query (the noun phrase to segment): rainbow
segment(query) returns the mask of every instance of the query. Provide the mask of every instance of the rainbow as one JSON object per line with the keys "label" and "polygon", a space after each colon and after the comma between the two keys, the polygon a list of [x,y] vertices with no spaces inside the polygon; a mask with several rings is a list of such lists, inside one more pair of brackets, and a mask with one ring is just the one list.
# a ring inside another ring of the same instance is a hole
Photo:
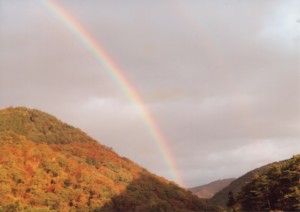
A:
{"label": "rainbow", "polygon": [[127,95],[131,102],[133,102],[140,114],[149,133],[158,146],[158,150],[159,149],[168,167],[173,178],[172,180],[179,184],[183,186],[183,182],[178,172],[176,167],[174,158],[171,153],[168,147],[166,140],[154,119],[149,112],[145,105],[145,104],[134,87],[128,80],[123,72],[101,46],[75,18],[71,16],[69,12],[56,2],[52,0],[39,0],[47,10],[59,20],[68,30],[74,34],[77,38],[92,54],[96,59],[104,68],[109,75],[124,93]]}

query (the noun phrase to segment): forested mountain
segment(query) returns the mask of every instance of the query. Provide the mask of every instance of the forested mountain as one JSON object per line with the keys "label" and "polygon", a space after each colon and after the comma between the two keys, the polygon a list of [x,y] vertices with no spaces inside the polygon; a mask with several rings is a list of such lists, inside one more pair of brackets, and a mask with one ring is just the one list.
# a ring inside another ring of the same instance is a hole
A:
{"label": "forested mountain", "polygon": [[231,178],[229,179],[225,179],[214,181],[210,183],[200,186],[192,188],[189,188],[190,191],[198,196],[198,197],[207,199],[212,197],[213,195],[221,190],[227,186],[233,181],[235,180],[235,178]]}
{"label": "forested mountain", "polygon": [[210,201],[236,211],[300,211],[300,155],[294,155],[291,159],[280,162],[273,163],[250,172],[234,181],[227,187],[213,197]]}
{"label": "forested mountain", "polygon": [[208,200],[211,204],[218,205],[224,207],[226,207],[226,205],[228,197],[228,193],[231,192],[232,192],[235,197],[239,192],[240,192],[242,187],[256,175],[258,175],[267,171],[271,166],[276,164],[277,163],[272,163],[253,170],[238,178],[229,184],[229,185],[218,192],[210,199]]}
{"label": "forested mountain", "polygon": [[[0,211],[149,211],[220,211],[218,207],[209,205],[190,192],[165,179],[155,175],[126,158],[119,156],[109,148],[100,144],[80,130],[62,122],[50,115],[37,110],[32,110],[20,107],[0,110]],[[255,211],[269,210],[300,211],[300,155],[296,155],[289,160],[273,163],[254,170],[235,180],[228,186],[214,196],[209,202],[229,208],[230,210]]]}
{"label": "forested mountain", "polygon": [[227,206],[245,211],[300,211],[300,155],[297,155],[292,158],[286,161],[277,164],[272,166],[267,172],[256,176],[242,188],[236,199],[236,202],[232,201],[233,205],[231,203]]}
{"label": "forested mountain", "polygon": [[37,110],[32,110],[20,107],[0,110],[0,211],[214,211],[218,209],[208,205],[190,192],[181,188],[174,183],[150,173],[146,170],[126,158],[119,156],[109,148],[103,146],[80,130],[62,122],[50,115]]}

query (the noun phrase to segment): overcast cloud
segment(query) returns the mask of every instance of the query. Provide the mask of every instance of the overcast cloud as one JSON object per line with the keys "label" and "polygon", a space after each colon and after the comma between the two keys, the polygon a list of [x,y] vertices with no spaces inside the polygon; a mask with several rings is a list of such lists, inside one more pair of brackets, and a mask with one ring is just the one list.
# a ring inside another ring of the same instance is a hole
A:
{"label": "overcast cloud", "polygon": [[[168,141],[168,145],[187,187],[195,186],[219,179],[239,176],[252,169],[270,162],[286,159],[300,152],[300,69],[299,65],[300,55],[300,1],[295,0],[251,1],[226,0],[212,1],[180,0],[150,1],[129,0],[123,1],[99,0],[56,0],[59,4],[72,14],[107,52],[113,60],[122,70],[141,96]],[[157,146],[145,128],[143,121],[135,107],[89,51],[78,40],[73,34],[38,1],[0,0],[0,107],[17,106],[25,106],[39,109],[52,114],[62,120],[82,129],[102,143],[113,148],[119,154],[129,158],[157,174],[172,179]]]}

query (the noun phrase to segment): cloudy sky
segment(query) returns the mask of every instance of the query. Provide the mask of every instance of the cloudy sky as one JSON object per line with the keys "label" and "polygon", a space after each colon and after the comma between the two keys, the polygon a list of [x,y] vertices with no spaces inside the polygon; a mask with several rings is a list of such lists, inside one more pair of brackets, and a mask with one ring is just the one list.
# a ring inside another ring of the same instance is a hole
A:
{"label": "cloudy sky", "polygon": [[[80,23],[120,68],[139,94],[165,137],[185,186],[190,187],[229,177],[237,177],[254,168],[270,162],[286,159],[300,152],[300,44],[300,1],[286,0],[279,1],[203,0],[159,0],[144,1],[136,0],[117,1],[111,0],[57,0],[56,2]],[[0,108],[11,106],[23,106],[39,109],[52,114],[62,120],[82,129],[105,145],[111,147],[119,154],[129,158],[157,174],[172,180],[163,156],[147,130],[143,119],[133,103],[119,87],[93,55],[63,23],[39,0],[0,0]]]}

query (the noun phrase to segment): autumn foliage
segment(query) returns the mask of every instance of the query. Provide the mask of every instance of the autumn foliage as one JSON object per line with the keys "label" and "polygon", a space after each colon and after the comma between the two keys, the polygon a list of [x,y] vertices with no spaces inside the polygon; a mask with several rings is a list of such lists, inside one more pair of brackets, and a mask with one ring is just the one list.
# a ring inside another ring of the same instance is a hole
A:
{"label": "autumn foliage", "polygon": [[0,211],[208,211],[214,211],[218,208],[209,206],[186,190],[179,187],[175,184],[153,174],[129,160],[119,156],[109,148],[101,145],[80,130],[63,123],[52,116],[37,110],[31,110],[24,108],[10,108],[0,111]]}

